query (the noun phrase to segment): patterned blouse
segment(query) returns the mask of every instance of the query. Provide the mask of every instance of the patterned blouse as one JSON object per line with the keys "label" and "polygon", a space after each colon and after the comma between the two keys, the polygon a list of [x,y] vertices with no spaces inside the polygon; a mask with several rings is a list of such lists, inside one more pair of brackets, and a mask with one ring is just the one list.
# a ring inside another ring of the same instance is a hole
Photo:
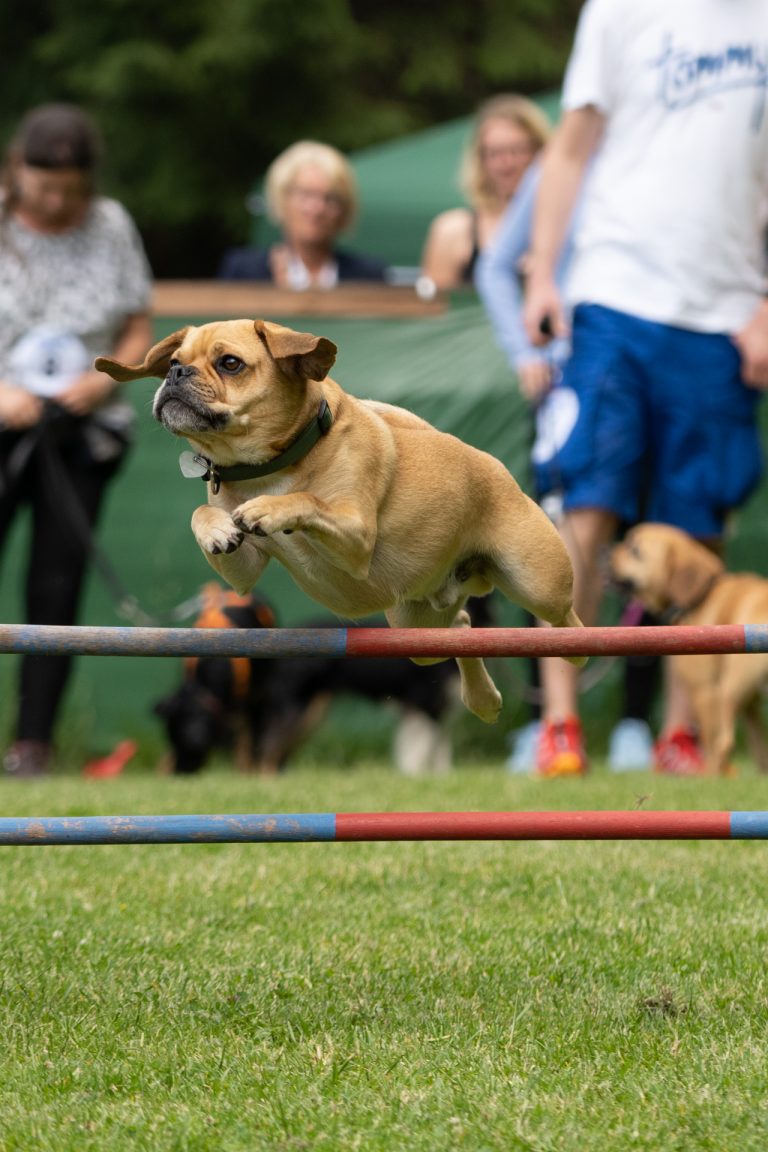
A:
{"label": "patterned blouse", "polygon": [[[150,305],[151,273],[139,233],[127,211],[117,201],[95,196],[82,225],[70,231],[51,235],[31,230],[11,216],[0,224],[0,378],[21,384],[12,378],[11,352],[21,339],[37,328],[76,336],[84,347],[89,366],[97,355],[110,355],[129,315],[148,311]],[[94,415],[99,423],[126,430],[132,415],[128,405],[114,397]]]}

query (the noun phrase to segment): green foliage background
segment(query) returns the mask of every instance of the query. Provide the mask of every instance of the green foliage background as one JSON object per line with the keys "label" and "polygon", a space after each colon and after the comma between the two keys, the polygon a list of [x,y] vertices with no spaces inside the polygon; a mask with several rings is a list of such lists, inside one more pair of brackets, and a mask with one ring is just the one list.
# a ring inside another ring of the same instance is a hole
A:
{"label": "green foliage background", "polygon": [[581,0],[441,0],[262,0],[190,0],[184,5],[152,0],[46,0],[38,5],[6,0],[0,12],[0,32],[5,49],[0,135],[4,144],[22,113],[40,101],[73,100],[95,113],[108,142],[103,184],[131,209],[144,236],[155,273],[162,277],[212,275],[224,245],[247,241],[249,224],[243,201],[276,153],[299,137],[319,138],[350,151],[470,113],[480,100],[502,89],[532,93],[559,86]]}

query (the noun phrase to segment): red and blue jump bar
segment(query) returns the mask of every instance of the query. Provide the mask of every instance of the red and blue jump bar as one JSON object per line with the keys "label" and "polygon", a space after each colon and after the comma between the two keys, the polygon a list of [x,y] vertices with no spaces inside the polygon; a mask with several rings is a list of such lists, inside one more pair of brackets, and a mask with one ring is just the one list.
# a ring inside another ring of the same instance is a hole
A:
{"label": "red and blue jump bar", "polygon": [[[0,845],[334,842],[452,840],[768,840],[768,811],[645,811],[458,812],[66,817],[0,817]],[[438,656],[534,656],[755,653],[768,651],[768,624],[740,625],[562,628],[400,629],[370,628],[280,629],[115,628],[42,625],[0,625],[0,653],[81,654],[86,655],[280,657],[299,656]]]}
{"label": "red and blue jump bar", "polygon": [[58,817],[0,817],[0,846],[67,845],[243,843],[502,840],[768,840],[768,811],[597,811],[343,813],[247,815],[194,815]]}
{"label": "red and blue jump bar", "polygon": [[740,624],[736,625],[563,628],[394,629],[361,627],[344,628],[224,629],[63,626],[51,625],[4,624],[0,626],[0,653],[77,654],[89,655],[275,657],[308,656],[365,657],[445,657],[470,656],[487,657],[660,654],[768,653],[768,624]]}

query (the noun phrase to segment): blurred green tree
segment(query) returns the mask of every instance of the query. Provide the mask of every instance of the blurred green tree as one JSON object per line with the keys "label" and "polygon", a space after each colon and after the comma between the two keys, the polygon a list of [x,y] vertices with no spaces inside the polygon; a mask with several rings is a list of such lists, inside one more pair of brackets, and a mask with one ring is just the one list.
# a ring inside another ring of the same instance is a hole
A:
{"label": "blurred green tree", "polygon": [[4,142],[24,110],[44,100],[78,101],[95,113],[107,139],[104,187],[124,201],[139,223],[157,276],[211,276],[223,247],[247,239],[246,195],[273,157],[296,138],[321,138],[346,151],[379,142],[470,112],[486,96],[503,89],[531,92],[559,85],[581,0],[473,0],[386,0],[187,0],[186,5],[140,0],[43,0],[34,6],[19,0],[5,0],[0,18],[6,50],[0,128]]}

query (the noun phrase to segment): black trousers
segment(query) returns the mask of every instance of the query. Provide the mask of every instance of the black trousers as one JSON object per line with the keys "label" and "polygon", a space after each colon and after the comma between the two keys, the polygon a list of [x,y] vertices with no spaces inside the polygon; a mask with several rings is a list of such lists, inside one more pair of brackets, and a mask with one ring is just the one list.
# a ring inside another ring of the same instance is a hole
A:
{"label": "black trousers", "polygon": [[[648,722],[655,700],[661,685],[662,658],[657,654],[651,653],[641,654],[637,653],[624,657],[624,667],[623,684],[624,692],[622,718],[642,720]],[[658,624],[659,620],[645,610],[638,622],[638,626],[653,626]]]}
{"label": "black trousers", "polygon": [[[0,549],[5,545],[8,533],[18,511],[28,505],[31,515],[31,536],[25,576],[24,604],[26,622],[33,624],[73,625],[76,621],[90,553],[90,531],[95,527],[107,486],[119,468],[125,454],[124,445],[110,461],[95,460],[87,444],[82,421],[63,420],[54,426],[45,424],[27,432],[0,431]],[[56,655],[26,655],[20,661],[14,738],[51,741],[59,709],[72,669],[73,657]]]}

